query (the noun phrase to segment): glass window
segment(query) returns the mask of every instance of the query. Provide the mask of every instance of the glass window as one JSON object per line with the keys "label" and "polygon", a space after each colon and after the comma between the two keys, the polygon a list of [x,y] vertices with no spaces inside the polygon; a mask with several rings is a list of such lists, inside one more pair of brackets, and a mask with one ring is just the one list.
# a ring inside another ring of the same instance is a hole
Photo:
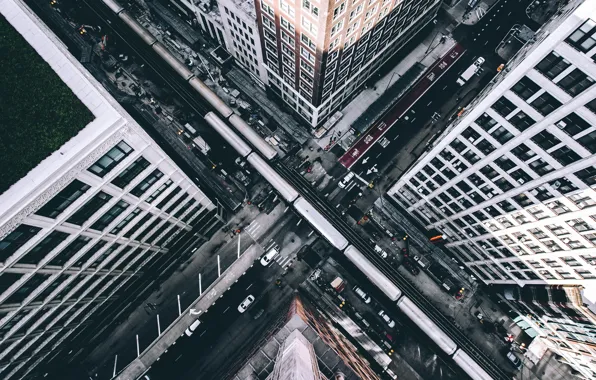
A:
{"label": "glass window", "polygon": [[157,198],[167,189],[173,184],[173,180],[169,180],[163,184],[149,196],[144,200],[148,203],[151,203]]}
{"label": "glass window", "polygon": [[529,147],[522,143],[516,147],[511,150],[511,154],[512,153],[518,158],[522,161],[526,161],[535,156],[536,156],[536,153],[532,151]]}
{"label": "glass window", "polygon": [[[596,168],[592,166],[590,166],[574,173],[575,176],[589,186],[596,184]],[[0,244],[1,246],[1,241]]]}
{"label": "glass window", "polygon": [[540,90],[540,86],[530,79],[525,76],[517,82],[511,89],[517,95],[524,100],[526,100],[533,96],[533,95]]}
{"label": "glass window", "polygon": [[505,172],[515,167],[516,165],[514,162],[505,156],[502,156],[493,161]]}
{"label": "glass window", "polygon": [[125,187],[144,170],[151,164],[143,157],[140,157],[120,173],[111,183],[120,188],[124,188]]}
{"label": "glass window", "polygon": [[491,180],[500,174],[490,165],[488,165],[480,169],[481,173],[486,176],[489,180]]}
{"label": "glass window", "polygon": [[80,257],[72,266],[77,267],[81,267],[94,255],[104,247],[107,243],[106,241],[100,240],[91,248]]}
{"label": "glass window", "polygon": [[488,155],[495,150],[495,148],[488,140],[484,139],[480,141],[475,145],[483,154]]}
{"label": "glass window", "polygon": [[501,126],[494,130],[491,134],[491,136],[501,144],[504,144],[510,140],[514,137],[507,129],[502,126]]}
{"label": "glass window", "polygon": [[76,179],[68,185],[37,211],[36,214],[50,218],[54,218],[61,214],[63,211],[73,203],[90,188],[90,186]]}
{"label": "glass window", "polygon": [[552,80],[553,79],[570,66],[570,63],[557,53],[553,51],[547,56],[536,66],[536,70],[537,70]]}
{"label": "glass window", "polygon": [[[116,250],[121,246],[121,244],[115,243],[114,243],[89,265],[89,268],[93,268],[94,269],[98,267]],[[133,248],[131,247],[127,247],[124,249],[128,249],[129,250]],[[123,249],[122,253],[126,252]],[[96,289],[99,290],[99,288]],[[110,261],[112,260],[111,258]]]}
{"label": "glass window", "polygon": [[80,251],[91,239],[87,237],[83,236],[79,236],[55,256],[48,264],[49,265],[61,266],[64,264]]}
{"label": "glass window", "polygon": [[514,186],[507,180],[504,178],[502,177],[493,182],[502,190],[500,191],[506,192],[512,189],[513,189]]}
{"label": "glass window", "polygon": [[141,211],[141,209],[140,208],[136,208],[114,227],[110,232],[111,234],[115,234],[116,235],[120,233]]}
{"label": "glass window", "polygon": [[80,208],[69,218],[66,221],[73,224],[80,225],[84,224],[89,218],[109,201],[112,197],[111,195],[107,194],[101,191],[97,194]]}
{"label": "glass window", "polygon": [[142,196],[146,191],[149,188],[163,176],[163,173],[158,169],[156,169],[146,177],[136,186],[129,192],[136,197]]}
{"label": "glass window", "polygon": [[492,107],[497,113],[504,117],[508,115],[514,110],[516,109],[516,107],[511,101],[504,97],[501,97],[498,101],[493,104]]}
{"label": "glass window", "polygon": [[178,218],[186,212],[190,207],[196,203],[196,199],[192,198],[182,206],[173,216],[176,218]]}
{"label": "glass window", "polygon": [[546,162],[540,158],[537,159],[528,164],[530,168],[540,175],[544,175],[549,173],[553,171],[555,169]]}
{"label": "glass window", "polygon": [[9,257],[36,235],[42,228],[21,224],[14,230],[4,238],[5,239],[0,240],[0,259],[2,262],[6,261]]}
{"label": "glass window", "polygon": [[547,92],[544,92],[533,101],[529,104],[533,107],[540,113],[544,116],[548,115],[556,109],[560,107],[562,103],[560,102]]}
{"label": "glass window", "polygon": [[20,303],[23,301],[36,290],[39,285],[40,285],[52,275],[46,274],[34,274],[31,278],[22,285],[9,297],[2,303],[6,304],[15,303]]}
{"label": "glass window", "polygon": [[37,264],[48,254],[61,243],[70,235],[64,232],[56,231],[52,231],[49,235],[42,240],[30,250],[17,262],[23,264]]}
{"label": "glass window", "polygon": [[108,173],[131,153],[133,152],[133,149],[127,144],[123,141],[122,141],[113,148],[91,166],[87,170],[102,178]]}
{"label": "glass window", "polygon": [[535,120],[533,119],[524,112],[520,110],[508,120],[508,121],[520,131],[523,131],[535,124]]}
{"label": "glass window", "polygon": [[582,118],[576,114],[572,112],[562,119],[555,123],[561,130],[565,131],[568,135],[573,136],[582,132],[591,127],[591,125]]}
{"label": "glass window", "polygon": [[594,99],[589,102],[585,104],[586,109],[587,108],[594,113],[596,113],[596,99]]}
{"label": "glass window", "polygon": [[596,153],[596,131],[594,131],[578,139],[577,140],[582,146],[592,153]]}
{"label": "glass window", "polygon": [[557,145],[562,142],[558,138],[551,133],[546,130],[543,130],[530,139],[539,146],[545,151]]}
{"label": "glass window", "polygon": [[595,34],[596,32],[595,25],[596,27],[596,22],[590,19],[589,19],[573,33],[567,38],[566,42],[577,49],[585,53],[592,49],[596,44]]}
{"label": "glass window", "polygon": [[160,218],[156,218],[153,222],[149,224],[146,228],[135,237],[135,240],[140,241],[142,241],[147,235],[150,232],[159,224],[164,221]]}
{"label": "glass window", "polygon": [[565,177],[562,177],[555,180],[549,182],[550,185],[555,189],[564,194],[577,190],[578,188],[571,182]]}
{"label": "glass window", "polygon": [[564,146],[550,153],[552,157],[565,166],[575,162],[581,159],[579,155],[566,146]]}
{"label": "glass window", "polygon": [[508,174],[519,183],[522,184],[526,183],[532,180],[532,177],[526,173],[523,169],[518,169]]}
{"label": "glass window", "polygon": [[117,202],[114,206],[103,215],[95,222],[91,225],[91,229],[102,231],[115,219],[123,212],[128,208],[129,204],[123,200]]}
{"label": "glass window", "polygon": [[135,233],[137,232],[139,228],[154,216],[153,214],[149,212],[145,215],[132,227],[124,234],[124,237],[129,238]]}
{"label": "glass window", "polygon": [[486,131],[488,131],[494,127],[497,123],[495,120],[486,113],[485,113],[474,122]]}
{"label": "glass window", "polygon": [[590,77],[580,70],[576,68],[573,71],[556,83],[557,85],[571,95],[575,96],[581,93],[588,88],[594,84],[594,80]]}
{"label": "glass window", "polygon": [[172,199],[181,191],[181,188],[179,186],[177,187],[164,197],[164,198],[156,207],[160,209],[161,209]]}

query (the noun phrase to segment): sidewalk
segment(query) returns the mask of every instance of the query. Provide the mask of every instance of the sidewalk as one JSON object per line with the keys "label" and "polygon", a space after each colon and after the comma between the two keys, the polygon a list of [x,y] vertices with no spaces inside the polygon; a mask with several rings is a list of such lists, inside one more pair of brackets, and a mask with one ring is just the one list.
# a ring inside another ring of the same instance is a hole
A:
{"label": "sidewalk", "polygon": [[[349,146],[355,137],[349,132],[354,122],[374,103],[383,96],[392,96],[396,95],[388,92],[388,88],[393,84],[414,66],[418,64],[428,67],[443,55],[457,43],[449,35],[444,43],[440,43],[440,38],[442,34],[448,35],[446,31],[451,20],[444,20],[443,22],[439,22],[423,41],[404,58],[389,72],[374,84],[372,88],[365,89],[351,102],[341,111],[344,115],[336,125],[330,129],[324,137],[315,140],[318,145],[323,148],[327,147],[330,143],[330,138],[340,136],[347,141],[339,142],[344,146]],[[382,115],[383,109],[381,109],[375,119]]]}
{"label": "sidewalk", "polygon": [[501,0],[481,0],[476,2],[476,4],[471,7],[469,5],[470,2],[466,0],[462,0],[452,7],[444,7],[447,12],[459,23],[466,25],[472,26],[478,23],[490,9]]}

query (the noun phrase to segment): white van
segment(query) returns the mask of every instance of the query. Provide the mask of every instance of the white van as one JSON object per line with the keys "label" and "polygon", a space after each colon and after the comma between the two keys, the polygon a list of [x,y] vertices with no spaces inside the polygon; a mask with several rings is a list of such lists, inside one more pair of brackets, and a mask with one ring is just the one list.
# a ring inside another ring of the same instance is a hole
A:
{"label": "white van", "polygon": [[351,181],[355,174],[353,172],[349,172],[340,182],[338,185],[342,189],[346,187],[350,181]]}
{"label": "white van", "polygon": [[262,257],[260,261],[263,266],[267,266],[272,262],[275,257],[279,252],[278,248],[277,247],[273,247]]}
{"label": "white van", "polygon": [[196,329],[201,323],[199,319],[197,319],[185,330],[185,334],[190,337]]}
{"label": "white van", "polygon": [[360,287],[356,286],[354,286],[353,290],[359,297],[363,299],[366,304],[367,302],[367,304],[371,302],[371,297],[364,292]]}

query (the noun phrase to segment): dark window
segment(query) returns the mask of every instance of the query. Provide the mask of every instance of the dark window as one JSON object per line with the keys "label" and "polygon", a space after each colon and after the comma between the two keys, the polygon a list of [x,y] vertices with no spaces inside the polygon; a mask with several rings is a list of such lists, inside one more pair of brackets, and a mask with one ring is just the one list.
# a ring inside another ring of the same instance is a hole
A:
{"label": "dark window", "polygon": [[189,193],[185,193],[180,197],[171,205],[165,210],[165,212],[170,213],[183,202],[189,197]]}
{"label": "dark window", "polygon": [[102,178],[131,153],[133,150],[130,146],[123,141],[121,141],[90,167],[87,170],[91,172]]}
{"label": "dark window", "polygon": [[516,147],[511,150],[511,154],[512,153],[518,158],[522,161],[526,161],[535,156],[536,156],[536,153],[532,151],[529,147],[522,143]]}
{"label": "dark window", "polygon": [[486,166],[480,169],[481,173],[485,175],[488,179],[492,180],[494,178],[500,174],[491,166],[489,165]]}
{"label": "dark window", "polygon": [[514,186],[508,181],[504,178],[502,177],[493,182],[504,192],[506,192],[512,189],[513,189]]}
{"label": "dark window", "polygon": [[83,236],[79,236],[66,247],[55,256],[47,265],[52,265],[61,266],[67,262],[71,258],[79,252],[91,239],[87,237]]}
{"label": "dark window", "polygon": [[498,203],[498,206],[504,210],[506,212],[512,212],[516,210],[516,208],[509,202],[505,200],[503,201]]}
{"label": "dark window", "polygon": [[36,214],[50,218],[54,218],[61,214],[63,211],[73,203],[90,188],[90,186],[76,179],[68,185],[37,211]]}
{"label": "dark window", "polygon": [[151,164],[143,157],[140,157],[120,173],[111,183],[120,188],[124,188],[135,178]]}
{"label": "dark window", "polygon": [[582,118],[573,112],[568,115],[556,123],[557,126],[571,136],[578,134],[591,127],[591,125]]}
{"label": "dark window", "polygon": [[574,191],[578,189],[574,184],[565,177],[562,177],[555,180],[549,182],[550,185],[555,189],[564,194]]}
{"label": "dark window", "polygon": [[6,261],[9,257],[36,235],[41,229],[41,228],[31,226],[23,224],[21,224],[14,230],[4,238],[5,239],[0,240],[0,259],[2,262]]}
{"label": "dark window", "polygon": [[555,146],[561,142],[558,138],[551,133],[545,130],[543,130],[530,139],[539,146],[545,151]]}
{"label": "dark window", "polygon": [[[93,268],[94,269],[98,267],[116,250],[121,246],[121,244],[115,243],[114,243],[106,250],[95,260],[90,264],[89,268]],[[129,250],[133,248],[131,247],[127,247],[124,249],[128,249]],[[122,253],[126,252],[123,249]],[[99,290],[99,288],[96,289]]]}
{"label": "dark window", "polygon": [[500,157],[494,161],[503,171],[507,171],[515,167],[516,165],[513,161],[508,158],[504,156]]}
{"label": "dark window", "polygon": [[471,127],[466,128],[461,134],[465,139],[471,142],[473,142],[480,138],[480,134],[475,130]]}
{"label": "dark window", "polygon": [[164,175],[161,171],[156,168],[153,172],[146,177],[136,186],[129,192],[133,195],[139,197],[145,193],[147,189],[160,179]]}
{"label": "dark window", "polygon": [[161,209],[182,190],[181,189],[179,186],[174,189],[168,194],[164,197],[162,201],[156,206],[157,208]]}
{"label": "dark window", "polygon": [[538,174],[540,175],[544,175],[553,171],[555,169],[554,168],[540,158],[538,158],[538,159],[528,164],[528,166]]}
{"label": "dark window", "polygon": [[552,80],[553,79],[570,66],[570,63],[557,53],[553,51],[540,62],[536,67],[537,70]]}
{"label": "dark window", "polygon": [[[3,273],[0,277],[0,294],[4,293],[8,288],[18,281],[19,281],[23,274],[9,273]],[[0,319],[2,318],[0,315]]]}
{"label": "dark window", "polygon": [[142,248],[138,248],[133,252],[125,259],[119,263],[112,269],[123,270],[124,270],[129,263],[139,256],[141,256],[145,253],[143,253],[144,249]]}
{"label": "dark window", "polygon": [[149,212],[144,216],[132,227],[124,234],[124,237],[129,238],[136,232],[137,232],[140,227],[155,215]]}
{"label": "dark window", "polygon": [[449,162],[455,158],[455,157],[449,150],[445,149],[440,152],[440,156],[446,161]]}
{"label": "dark window", "polygon": [[140,208],[136,208],[114,227],[110,232],[112,234],[117,234],[121,232],[141,211],[141,209]]}
{"label": "dark window", "polygon": [[483,154],[488,155],[495,150],[495,148],[488,140],[484,139],[483,139],[476,144],[476,148],[480,150]]}
{"label": "dark window", "polygon": [[48,274],[35,274],[27,281],[22,285],[10,296],[2,303],[6,304],[15,303],[20,303],[28,297],[32,293],[37,289],[37,287],[51,276]]}
{"label": "dark window", "polygon": [[560,102],[547,92],[545,92],[529,104],[533,107],[540,113],[544,116],[548,115],[556,109],[560,107],[562,103]]}
{"label": "dark window", "polygon": [[522,193],[513,197],[513,200],[521,206],[524,207],[534,204],[533,203],[524,193]]}
{"label": "dark window", "polygon": [[43,239],[21,258],[18,263],[32,264],[36,264],[40,261],[51,251],[55,248],[67,238],[69,234],[63,232],[57,231],[53,231]]}
{"label": "dark window", "polygon": [[103,215],[95,222],[91,225],[91,229],[102,231],[123,212],[124,212],[129,205],[127,202],[121,200],[117,202],[114,206]]}
{"label": "dark window", "polygon": [[74,267],[81,267],[94,255],[104,247],[107,243],[106,241],[100,240],[91,248],[86,252],[78,259],[76,263],[73,264]]}
{"label": "dark window", "polygon": [[512,178],[518,182],[518,183],[523,184],[532,180],[532,177],[525,172],[525,171],[521,169],[518,169],[508,174],[512,177]]}
{"label": "dark window", "polygon": [[574,174],[577,178],[581,180],[589,186],[596,184],[596,168],[595,168],[591,166],[576,172]]}
{"label": "dark window", "polygon": [[475,123],[477,124],[486,131],[488,131],[498,123],[486,113],[484,113],[484,114],[477,119],[476,119]]}
{"label": "dark window", "polygon": [[580,70],[576,68],[570,73],[559,81],[556,84],[572,96],[576,96],[594,84],[594,80],[588,76]]}
{"label": "dark window", "polygon": [[554,197],[545,187],[541,186],[538,187],[530,191],[538,200],[542,202],[552,198]]}
{"label": "dark window", "polygon": [[577,140],[580,144],[593,154],[596,153],[596,131],[594,131],[578,139]]}
{"label": "dark window", "polygon": [[507,129],[502,126],[501,126],[494,130],[491,134],[491,136],[501,144],[504,144],[510,140],[514,137]]}
{"label": "dark window", "polygon": [[148,233],[152,231],[155,227],[163,221],[161,218],[156,218],[153,222],[149,224],[146,228],[135,237],[135,240],[140,241],[142,241],[144,237],[146,237]]}
{"label": "dark window", "polygon": [[148,203],[151,203],[157,198],[168,188],[173,184],[173,180],[169,180],[163,184],[149,196],[144,200]]}
{"label": "dark window", "polygon": [[111,195],[107,194],[101,191],[81,207],[70,217],[66,221],[73,224],[80,225],[84,224],[89,218],[109,201],[112,197]]}
{"label": "dark window", "polygon": [[[178,218],[186,212],[196,201],[196,199],[192,198],[187,202],[173,215],[176,218]],[[436,176],[435,180],[437,180],[439,178],[445,183],[443,179],[441,177],[437,176]]]}
{"label": "dark window", "polygon": [[518,112],[509,119],[508,120],[511,124],[517,128],[518,130],[523,131],[527,129],[531,126],[535,124],[535,120],[533,119],[524,112],[520,110],[519,112]]}
{"label": "dark window", "polygon": [[480,160],[480,158],[471,150],[469,150],[463,154],[463,157],[472,165]]}
{"label": "dark window", "polygon": [[577,49],[585,53],[592,49],[596,44],[596,40],[595,36],[596,32],[596,22],[590,19],[585,22],[574,32],[566,39],[566,42]]}
{"label": "dark window", "polygon": [[[64,274],[62,274],[56,279],[52,282],[37,296],[35,298],[32,302],[41,301],[45,300],[49,295],[65,281],[70,277],[70,275]],[[36,321],[38,319],[36,318],[32,318],[32,320]]]}
{"label": "dark window", "polygon": [[594,99],[589,102],[585,104],[586,109],[587,108],[594,113],[596,113],[596,99]]}
{"label": "dark window", "polygon": [[524,100],[526,100],[533,96],[533,95],[540,90],[540,86],[530,79],[525,76],[517,82],[511,89],[517,95]]}
{"label": "dark window", "polygon": [[550,153],[558,162],[565,166],[575,162],[581,159],[579,155],[570,149],[566,146],[564,146]]}
{"label": "dark window", "polygon": [[501,97],[498,101],[493,104],[492,107],[498,113],[502,116],[504,117],[510,114],[516,107],[511,101],[504,97]]}

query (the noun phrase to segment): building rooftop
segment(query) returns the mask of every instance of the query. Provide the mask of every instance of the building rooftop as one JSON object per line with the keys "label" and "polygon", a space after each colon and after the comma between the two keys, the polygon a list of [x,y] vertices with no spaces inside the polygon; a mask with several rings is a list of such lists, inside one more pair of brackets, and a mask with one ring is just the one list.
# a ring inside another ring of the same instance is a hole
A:
{"label": "building rooftop", "polygon": [[[235,5],[242,12],[247,15],[247,18],[256,20],[257,18],[255,6],[253,1],[239,0],[231,0],[231,3]],[[255,24],[256,26],[256,21]]]}
{"label": "building rooftop", "polygon": [[0,126],[0,164],[3,174],[0,178],[0,194],[4,193],[7,189],[73,137],[94,119],[94,115],[77,97],[55,72],[11,25],[4,17],[0,15],[0,64],[2,68],[0,75],[0,111],[2,118]]}

